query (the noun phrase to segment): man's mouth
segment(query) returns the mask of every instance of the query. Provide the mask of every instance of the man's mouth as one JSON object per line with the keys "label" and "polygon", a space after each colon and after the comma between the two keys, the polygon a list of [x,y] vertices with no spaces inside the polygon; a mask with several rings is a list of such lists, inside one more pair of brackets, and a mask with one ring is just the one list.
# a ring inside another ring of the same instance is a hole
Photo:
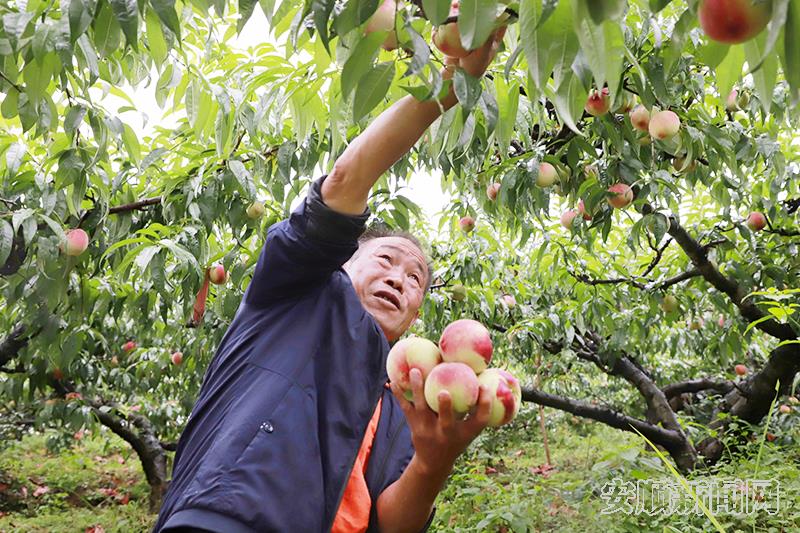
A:
{"label": "man's mouth", "polygon": [[379,291],[375,293],[374,292],[374,296],[380,299],[387,301],[397,309],[400,310],[400,305],[399,298],[395,295],[390,292],[386,291]]}

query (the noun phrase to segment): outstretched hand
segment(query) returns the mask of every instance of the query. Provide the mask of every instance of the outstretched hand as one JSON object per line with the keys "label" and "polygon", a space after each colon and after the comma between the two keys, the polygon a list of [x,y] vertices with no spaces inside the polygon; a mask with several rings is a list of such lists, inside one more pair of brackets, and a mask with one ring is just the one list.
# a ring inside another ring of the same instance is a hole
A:
{"label": "outstretched hand", "polygon": [[416,457],[420,464],[430,471],[434,471],[451,468],[458,457],[488,424],[491,406],[491,398],[485,387],[481,385],[477,405],[465,420],[457,419],[452,407],[452,400],[448,391],[441,391],[438,396],[439,414],[430,409],[424,398],[422,373],[417,369],[412,369],[410,373],[411,390],[413,395],[413,404],[405,398],[402,391],[396,383],[391,384],[392,391],[399,402],[411,431]]}
{"label": "outstretched hand", "polygon": [[474,50],[468,56],[461,58],[457,58],[446,56],[443,63],[448,67],[445,76],[447,78],[452,77],[452,71],[451,66],[459,66],[466,72],[472,76],[478,78],[482,76],[495,57],[506,32],[507,26],[503,25],[495,30],[484,45]]}

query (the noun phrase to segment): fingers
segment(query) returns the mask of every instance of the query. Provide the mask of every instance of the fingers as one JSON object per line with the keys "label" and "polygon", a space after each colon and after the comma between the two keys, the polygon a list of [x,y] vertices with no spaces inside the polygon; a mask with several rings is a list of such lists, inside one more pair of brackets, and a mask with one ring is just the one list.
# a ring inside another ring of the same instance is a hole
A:
{"label": "fingers", "polygon": [[423,412],[428,409],[429,409],[425,400],[424,393],[424,384],[422,374],[420,370],[416,368],[412,368],[409,374],[414,407],[416,411]]}
{"label": "fingers", "polygon": [[452,399],[449,392],[444,390],[439,392],[437,399],[438,399],[438,417],[439,423],[443,431],[449,431],[455,426],[455,417],[452,405]]}
{"label": "fingers", "polygon": [[485,428],[488,424],[491,411],[492,401],[491,395],[483,384],[480,387],[479,397],[476,410],[470,418],[470,422],[474,425],[475,429],[479,432]]}

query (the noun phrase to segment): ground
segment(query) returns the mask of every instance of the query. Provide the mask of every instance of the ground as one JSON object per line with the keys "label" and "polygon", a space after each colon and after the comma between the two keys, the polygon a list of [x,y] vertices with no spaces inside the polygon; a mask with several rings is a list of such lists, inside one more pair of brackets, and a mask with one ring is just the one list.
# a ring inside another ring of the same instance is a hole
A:
{"label": "ground", "polygon": [[[607,513],[611,501],[604,494],[612,480],[646,484],[658,478],[679,486],[657,455],[645,451],[645,444],[636,436],[560,414],[550,417],[548,430],[554,468],[547,467],[535,409],[525,409],[511,427],[487,431],[462,459],[438,502],[433,531],[560,532],[599,530],[610,532],[670,531],[683,532],[715,530],[709,519],[702,513],[685,517],[681,513],[635,514],[623,512]],[[125,443],[104,432],[80,435],[71,448],[50,452],[46,446],[48,435],[31,435],[0,450],[0,531],[84,532],[148,532],[156,517],[146,511],[148,489],[135,456]],[[768,443],[756,439],[745,446],[742,458],[719,467],[709,480],[770,480],[781,483],[780,509],[774,515],[764,510],[739,516],[715,512],[715,518],[724,531],[800,531],[800,452],[796,444],[798,435],[790,434]],[[755,494],[750,502],[766,500]]]}

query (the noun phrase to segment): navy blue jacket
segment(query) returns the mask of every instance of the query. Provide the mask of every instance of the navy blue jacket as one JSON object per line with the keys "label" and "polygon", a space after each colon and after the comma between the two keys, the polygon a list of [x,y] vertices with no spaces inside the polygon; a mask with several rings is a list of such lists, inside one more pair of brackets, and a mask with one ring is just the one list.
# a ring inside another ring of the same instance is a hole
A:
{"label": "navy blue jacket", "polygon": [[375,504],[381,492],[400,476],[413,455],[410,432],[399,404],[387,388],[385,365],[389,344],[376,322],[363,308],[346,273],[340,268],[357,249],[357,238],[363,231],[368,213],[355,217],[332,212],[321,200],[321,179],[313,184],[305,202],[287,219],[270,228],[252,279],[236,315],[208,369],[196,405],[180,439],[174,463],[173,476],[154,531],[191,526],[227,533],[276,532],[324,532],[330,529],[367,426],[379,399],[383,395],[382,410],[365,477],[373,502],[370,531],[378,531]]}

